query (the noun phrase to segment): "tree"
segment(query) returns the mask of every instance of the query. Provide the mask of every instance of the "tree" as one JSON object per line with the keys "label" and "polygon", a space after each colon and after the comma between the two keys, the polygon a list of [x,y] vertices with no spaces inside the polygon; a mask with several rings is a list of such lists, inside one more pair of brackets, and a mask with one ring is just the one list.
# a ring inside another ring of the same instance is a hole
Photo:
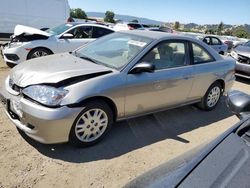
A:
{"label": "tree", "polygon": [[115,18],[115,16],[114,12],[110,11],[106,11],[104,21],[106,22],[115,23],[114,16]]}
{"label": "tree", "polygon": [[175,30],[179,30],[180,26],[180,24],[177,20],[174,24],[174,28]]}
{"label": "tree", "polygon": [[131,22],[135,23],[139,23],[140,22],[136,19],[132,20]]}
{"label": "tree", "polygon": [[217,31],[217,35],[221,35],[223,30],[224,25],[223,22],[219,22],[221,23],[218,25]]}
{"label": "tree", "polygon": [[74,18],[83,19],[87,19],[87,15],[86,14],[82,9],[78,8],[76,9],[70,9],[70,16]]}
{"label": "tree", "polygon": [[205,34],[213,34],[214,35],[216,31],[214,30],[216,29],[209,28],[211,29],[207,29],[205,32]]}
{"label": "tree", "polygon": [[241,27],[237,27],[239,28],[235,28],[237,29],[233,31],[233,35],[240,38],[249,38],[250,36],[250,34],[244,29],[246,28]]}

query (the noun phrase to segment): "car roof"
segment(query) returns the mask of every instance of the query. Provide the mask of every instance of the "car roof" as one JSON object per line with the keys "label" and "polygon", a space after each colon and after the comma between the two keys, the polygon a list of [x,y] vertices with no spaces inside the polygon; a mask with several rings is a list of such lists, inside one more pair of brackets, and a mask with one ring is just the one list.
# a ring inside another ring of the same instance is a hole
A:
{"label": "car roof", "polygon": [[167,39],[174,39],[189,40],[193,40],[193,38],[191,37],[180,34],[175,34],[164,32],[153,31],[145,30],[131,30],[127,31],[120,31],[118,32],[124,33],[136,35],[148,38],[153,39],[155,40],[164,38]]}
{"label": "car roof", "polygon": [[114,30],[112,28],[105,25],[94,22],[68,22],[70,23],[66,23],[64,24],[69,24],[73,26],[84,25],[88,25],[100,27],[106,28],[112,30]]}

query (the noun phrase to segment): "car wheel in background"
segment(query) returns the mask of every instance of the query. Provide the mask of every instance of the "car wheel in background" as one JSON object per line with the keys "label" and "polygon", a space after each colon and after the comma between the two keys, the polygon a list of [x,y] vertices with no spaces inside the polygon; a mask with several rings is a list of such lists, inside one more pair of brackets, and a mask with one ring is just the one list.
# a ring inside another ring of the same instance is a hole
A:
{"label": "car wheel in background", "polygon": [[107,133],[110,129],[113,123],[113,116],[112,111],[108,105],[105,102],[101,101],[96,101],[92,102],[89,102],[84,105],[85,107],[83,111],[78,115],[74,122],[69,135],[69,142],[73,145],[81,147],[84,147],[93,145],[100,141]]}
{"label": "car wheel in background", "polygon": [[222,93],[222,87],[220,83],[218,82],[214,82],[209,88],[206,93],[204,97],[202,99],[200,103],[198,103],[198,107],[202,108],[201,109],[209,111],[215,108],[219,101]]}
{"label": "car wheel in background", "polygon": [[224,55],[225,53],[222,51],[219,52],[220,55]]}
{"label": "car wheel in background", "polygon": [[31,50],[28,55],[27,58],[28,60],[31,59],[40,57],[45,56],[52,54],[53,53],[49,50],[45,48],[36,48],[32,50]]}
{"label": "car wheel in background", "polygon": [[6,62],[7,66],[11,68],[15,67],[16,65],[16,64],[8,62]]}

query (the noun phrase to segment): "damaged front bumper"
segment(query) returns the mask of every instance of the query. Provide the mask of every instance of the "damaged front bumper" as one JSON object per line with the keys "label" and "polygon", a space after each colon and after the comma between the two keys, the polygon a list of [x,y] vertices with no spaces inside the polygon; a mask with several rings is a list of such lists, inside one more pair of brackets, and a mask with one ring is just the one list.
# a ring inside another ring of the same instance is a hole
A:
{"label": "damaged front bumper", "polygon": [[20,95],[16,96],[9,93],[4,89],[0,89],[0,101],[3,106],[6,113],[9,119],[21,130],[30,137],[39,142],[47,144],[67,142],[68,140],[70,131],[72,126],[75,119],[82,109],[83,108],[71,108],[64,106],[57,108],[50,108],[42,106],[31,101],[26,99]]}

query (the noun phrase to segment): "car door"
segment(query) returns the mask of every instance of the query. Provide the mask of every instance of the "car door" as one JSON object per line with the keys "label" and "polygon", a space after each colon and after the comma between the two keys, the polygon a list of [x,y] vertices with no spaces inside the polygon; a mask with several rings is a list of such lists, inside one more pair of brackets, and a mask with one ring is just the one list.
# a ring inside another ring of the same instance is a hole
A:
{"label": "car door", "polygon": [[138,63],[143,62],[147,62],[152,63],[155,67],[155,71],[151,73],[128,74],[127,79],[125,101],[125,116],[132,116],[138,114],[150,112],[157,110],[186,102],[187,98],[192,87],[193,81],[193,70],[192,66],[189,66],[189,53],[187,43],[184,41],[169,41],[169,40],[160,43],[147,53]]}
{"label": "car door", "polygon": [[217,77],[216,71],[220,71],[219,66],[215,59],[213,57],[205,48],[200,45],[196,43],[190,43],[191,54],[191,62],[194,69],[194,81],[192,90],[188,98],[191,100],[194,99],[199,99],[204,96],[207,90]]}
{"label": "car door", "polygon": [[65,38],[62,36],[59,38],[59,42],[58,47],[60,52],[67,52],[72,51],[76,49],[85,44],[94,40],[92,36],[93,28],[92,26],[78,26],[68,31],[67,34],[72,34],[73,37],[71,38]]}

